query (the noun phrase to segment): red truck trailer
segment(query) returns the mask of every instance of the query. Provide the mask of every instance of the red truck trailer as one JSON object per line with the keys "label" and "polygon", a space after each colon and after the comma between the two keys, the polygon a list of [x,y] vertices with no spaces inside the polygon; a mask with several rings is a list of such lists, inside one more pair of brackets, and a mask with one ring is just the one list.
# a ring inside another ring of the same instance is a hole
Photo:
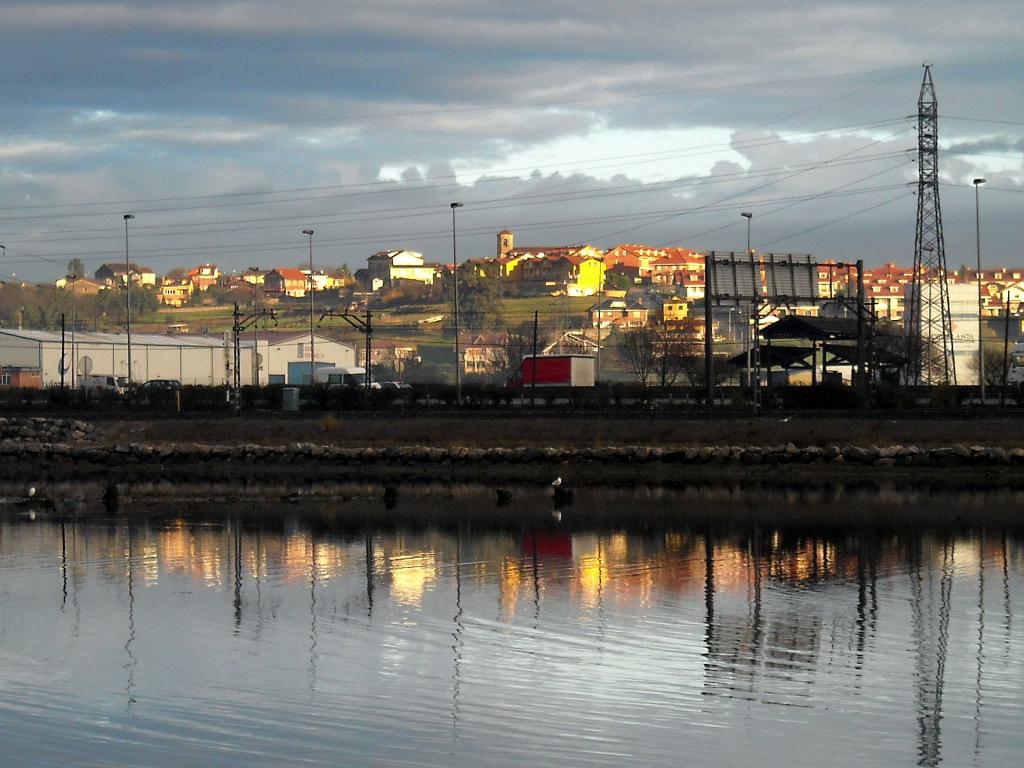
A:
{"label": "red truck trailer", "polygon": [[592,355],[567,354],[569,355],[552,355],[524,356],[519,369],[509,383],[509,388],[531,388],[535,383],[537,387],[557,387],[562,388],[595,387],[595,361]]}

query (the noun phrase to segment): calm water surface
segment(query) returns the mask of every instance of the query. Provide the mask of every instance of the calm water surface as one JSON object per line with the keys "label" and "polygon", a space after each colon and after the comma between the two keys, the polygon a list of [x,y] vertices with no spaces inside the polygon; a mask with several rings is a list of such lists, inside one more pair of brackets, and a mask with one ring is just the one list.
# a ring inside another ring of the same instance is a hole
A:
{"label": "calm water surface", "polygon": [[181,499],[123,503],[116,512],[88,502],[47,510],[0,504],[0,764],[15,766],[587,765],[1018,766],[1024,746],[1024,538],[1013,522],[1023,499],[1013,492],[964,494],[915,491],[580,490],[559,517],[542,491],[516,491],[510,504],[498,508],[492,488],[402,488],[385,506],[377,489],[338,487],[330,500],[278,502],[270,491],[216,504]]}

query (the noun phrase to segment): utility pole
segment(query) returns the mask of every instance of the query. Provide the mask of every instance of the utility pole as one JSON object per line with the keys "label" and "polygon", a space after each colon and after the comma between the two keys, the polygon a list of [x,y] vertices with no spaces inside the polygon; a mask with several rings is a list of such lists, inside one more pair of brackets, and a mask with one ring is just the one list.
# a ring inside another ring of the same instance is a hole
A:
{"label": "utility pole", "polygon": [[130,300],[131,288],[131,271],[129,259],[128,221],[135,218],[133,214],[123,214],[125,230],[125,259],[126,307],[127,351],[127,380],[130,388],[132,384],[132,355],[131,332],[131,304]]}
{"label": "utility pole", "polygon": [[456,209],[464,206],[461,202],[452,202],[450,205],[452,220],[453,279],[454,299],[454,334],[456,389],[456,406],[461,408],[461,370],[459,328],[459,315],[458,268],[456,242]]}
{"label": "utility pole", "polygon": [[76,370],[77,366],[76,349],[76,314],[75,310],[76,292],[76,283],[79,276],[73,272],[69,277],[72,286],[71,297],[71,385],[72,389],[76,388]]}
{"label": "utility pole", "polygon": [[537,368],[538,321],[539,312],[535,309],[533,328],[532,361],[531,406],[533,409],[536,405],[536,390]]}
{"label": "utility pole", "polygon": [[600,274],[598,290],[597,315],[596,355],[595,358],[595,385],[599,383],[600,369],[601,337],[601,319],[603,298],[604,270],[603,256],[600,265]]}
{"label": "utility pole", "polygon": [[61,349],[60,378],[60,388],[65,390],[65,383],[66,363],[65,359],[66,355],[65,348],[65,316],[63,312],[61,314]]}
{"label": "utility pole", "polygon": [[1010,320],[1010,308],[1009,304],[1010,292],[1008,288],[1004,293],[1004,323],[1003,346],[1003,359],[1002,382],[1000,400],[1000,406],[1005,408],[1006,402],[1006,393],[1008,380],[1009,358],[1009,350],[1008,343]]}
{"label": "utility pole", "polygon": [[371,311],[367,305],[365,319],[355,314],[344,311],[339,312],[331,309],[321,314],[320,319],[320,324],[327,318],[338,318],[343,320],[356,330],[365,335],[364,358],[365,367],[364,374],[364,402],[368,411],[370,405],[370,388],[371,382],[370,363],[372,355],[372,336]]}
{"label": "utility pole", "polygon": [[956,376],[939,189],[938,148],[938,105],[931,74],[931,65],[926,63],[918,103],[918,162],[917,217],[910,305],[908,309],[908,336],[911,346],[909,357],[912,383],[929,385],[956,384]]}
{"label": "utility pole", "polygon": [[704,323],[705,389],[705,396],[707,407],[712,408],[714,404],[713,341],[713,304],[716,287],[715,272],[715,251],[710,251],[705,256]]}
{"label": "utility pole", "polygon": [[367,305],[365,323],[365,349],[364,353],[365,365],[365,386],[367,405],[370,401],[371,379],[371,364],[372,350],[371,346],[372,335],[371,312],[368,301]]}
{"label": "utility pole", "polygon": [[306,229],[301,232],[309,237],[309,301],[310,299],[309,314],[310,344],[310,386],[315,385],[315,355],[314,322],[313,272],[312,239],[314,232],[312,229]]}
{"label": "utility pole", "polygon": [[984,406],[985,400],[984,335],[982,270],[981,261],[980,199],[979,188],[987,181],[983,178],[975,178],[972,182],[975,188],[976,208],[976,245],[978,293],[978,360],[980,405]]}
{"label": "utility pole", "polygon": [[860,390],[863,407],[868,407],[868,399],[869,387],[865,354],[865,292],[863,275],[864,271],[863,260],[857,260],[856,264],[857,276],[857,296],[856,300],[857,322],[857,346],[858,362],[857,366],[858,386]]}

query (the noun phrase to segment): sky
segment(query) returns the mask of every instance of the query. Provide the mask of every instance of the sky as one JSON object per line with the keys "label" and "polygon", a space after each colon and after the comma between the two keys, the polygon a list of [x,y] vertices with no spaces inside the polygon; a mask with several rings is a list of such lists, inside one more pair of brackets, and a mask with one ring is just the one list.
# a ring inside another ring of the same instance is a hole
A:
{"label": "sky", "polygon": [[923,62],[930,61],[939,102],[941,192],[947,261],[951,268],[976,261],[974,177],[988,179],[980,194],[983,263],[1024,267],[1018,210],[1024,201],[1024,34],[1016,2],[832,2],[652,1],[634,4],[576,0],[460,0],[348,2],[324,0],[133,0],[101,2],[1,1],[0,40],[4,64],[0,104],[0,277],[44,282],[61,276],[70,258],[81,258],[88,270],[125,257],[125,213],[133,213],[128,235],[131,260],[158,271],[212,261],[226,271],[304,264],[312,228],[315,265],[358,269],[377,250],[409,248],[439,263],[452,260],[452,201],[462,202],[455,219],[459,259],[494,255],[497,230],[508,227],[523,246],[637,243],[708,250],[743,250],[747,244],[744,211],[751,212],[751,245],[762,251],[810,253],[822,259],[912,262],[916,207],[916,114]]}

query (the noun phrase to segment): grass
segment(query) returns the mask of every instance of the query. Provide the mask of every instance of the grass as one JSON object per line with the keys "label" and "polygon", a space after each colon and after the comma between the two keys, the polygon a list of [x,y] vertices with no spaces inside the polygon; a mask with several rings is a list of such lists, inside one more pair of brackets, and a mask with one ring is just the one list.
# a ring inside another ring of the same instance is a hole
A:
{"label": "grass", "polygon": [[281,418],[270,416],[236,419],[139,420],[120,422],[101,427],[109,442],[184,443],[251,443],[274,444],[312,441],[319,443],[353,447],[413,445],[486,447],[490,446],[591,447],[614,445],[688,446],[749,444],[754,445],[777,445],[791,442],[798,446],[838,444],[863,446],[912,445],[924,447],[980,444],[1010,448],[1024,445],[1019,422],[1012,419],[903,419],[890,421],[834,418],[802,419],[798,416],[785,423],[769,417],[757,420],[741,419],[704,420],[665,416],[659,419],[531,417],[465,419],[427,415],[410,417],[372,417],[346,413],[302,418]]}

